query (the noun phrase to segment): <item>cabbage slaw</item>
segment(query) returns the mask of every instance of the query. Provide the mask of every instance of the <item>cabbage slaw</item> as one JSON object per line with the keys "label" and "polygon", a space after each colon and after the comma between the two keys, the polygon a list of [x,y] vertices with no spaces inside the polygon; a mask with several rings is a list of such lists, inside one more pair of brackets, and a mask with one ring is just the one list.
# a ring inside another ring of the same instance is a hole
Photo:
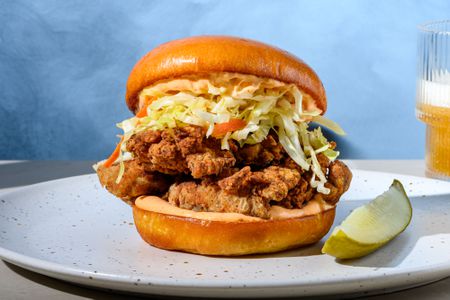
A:
{"label": "cabbage slaw", "polygon": [[[227,133],[221,138],[221,147],[224,151],[230,149],[229,143],[230,139],[237,142],[241,145],[261,143],[272,129],[277,135],[280,143],[291,158],[306,171],[311,170],[313,174],[310,184],[320,193],[327,194],[331,191],[325,187],[327,179],[318,162],[317,154],[322,153],[332,160],[336,159],[339,154],[326,139],[323,135],[320,127],[313,130],[308,129],[309,122],[315,122],[330,129],[339,134],[345,134],[343,130],[334,122],[321,116],[321,111],[315,107],[314,102],[310,96],[300,91],[296,85],[283,83],[276,80],[256,77],[256,76],[231,73],[221,73],[219,74],[209,74],[206,79],[186,78],[175,79],[148,87],[142,90],[139,97],[140,105],[147,105],[147,116],[139,118],[135,117],[125,120],[117,125],[124,131],[120,155],[117,160],[120,164],[120,171],[116,182],[119,182],[125,170],[123,161],[131,157],[126,150],[126,142],[133,134],[146,130],[160,130],[189,125],[195,125],[207,128],[206,137],[211,137],[215,125],[228,122],[232,119],[239,119],[245,121],[246,126],[242,129]],[[314,107],[314,109],[305,111],[303,107]]]}

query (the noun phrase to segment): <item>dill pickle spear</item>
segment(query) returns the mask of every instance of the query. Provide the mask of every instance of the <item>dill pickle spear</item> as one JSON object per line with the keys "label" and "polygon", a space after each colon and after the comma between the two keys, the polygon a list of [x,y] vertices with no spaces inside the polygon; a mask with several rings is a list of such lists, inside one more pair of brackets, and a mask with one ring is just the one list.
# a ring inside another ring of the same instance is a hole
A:
{"label": "dill pickle spear", "polygon": [[340,259],[349,259],[361,257],[369,254],[382,247],[397,236],[406,229],[410,222],[412,217],[412,208],[411,203],[400,181],[394,180],[392,184],[388,190],[367,204],[356,209],[343,221],[341,225],[335,227],[331,235],[327,240],[322,248],[322,252]]}

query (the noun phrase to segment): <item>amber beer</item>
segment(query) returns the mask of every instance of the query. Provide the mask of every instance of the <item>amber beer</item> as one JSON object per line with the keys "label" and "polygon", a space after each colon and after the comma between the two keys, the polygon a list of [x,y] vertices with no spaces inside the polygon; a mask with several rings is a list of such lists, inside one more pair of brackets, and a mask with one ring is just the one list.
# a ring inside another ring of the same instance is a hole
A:
{"label": "amber beer", "polygon": [[450,180],[450,20],[444,20],[431,22],[419,26],[418,45],[418,56],[416,106],[416,112],[417,118],[426,123],[426,154],[425,158],[427,175],[438,178]]}
{"label": "amber beer", "polygon": [[418,103],[417,108],[417,116],[419,119],[427,124],[426,135],[426,153],[425,157],[428,175],[433,177],[442,178],[450,178],[450,107],[434,106],[436,105]]}

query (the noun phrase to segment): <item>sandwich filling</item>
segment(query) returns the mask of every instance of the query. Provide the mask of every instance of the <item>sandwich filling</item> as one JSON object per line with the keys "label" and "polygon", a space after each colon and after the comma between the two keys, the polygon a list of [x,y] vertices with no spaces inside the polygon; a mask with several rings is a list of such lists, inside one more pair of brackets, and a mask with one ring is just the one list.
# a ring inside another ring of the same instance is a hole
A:
{"label": "sandwich filling", "polygon": [[136,116],[126,120],[118,125],[124,132],[115,154],[106,161],[97,164],[96,169],[101,182],[110,192],[127,201],[132,201],[140,195],[156,195],[181,208],[197,211],[230,212],[270,219],[270,208],[274,205],[290,208],[301,208],[314,198],[334,205],[348,188],[351,180],[351,173],[345,165],[336,159],[340,152],[334,150],[335,144],[326,140],[319,127],[313,130],[309,128],[311,122],[330,128],[339,134],[344,133],[338,125],[323,117],[310,96],[298,89],[296,85],[283,83],[276,80],[234,73],[218,73],[195,77],[191,76],[160,82],[142,90],[139,96],[139,106]]}

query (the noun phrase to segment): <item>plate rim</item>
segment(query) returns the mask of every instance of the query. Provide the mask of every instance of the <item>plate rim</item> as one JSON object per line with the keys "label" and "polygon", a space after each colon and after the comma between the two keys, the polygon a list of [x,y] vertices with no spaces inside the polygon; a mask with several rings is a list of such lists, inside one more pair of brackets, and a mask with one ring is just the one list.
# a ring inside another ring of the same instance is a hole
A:
{"label": "plate rim", "polygon": [[[374,283],[382,281],[385,276],[383,273],[377,274],[367,278],[361,278],[361,275],[357,276],[347,276],[344,278],[331,278],[314,282],[302,281],[302,278],[279,281],[275,280],[268,282],[266,281],[250,280],[244,283],[212,281],[211,280],[193,279],[162,278],[145,275],[113,275],[100,272],[83,271],[82,269],[68,265],[49,261],[19,253],[0,246],[0,259],[1,259],[25,269],[59,279],[58,277],[47,275],[50,273],[78,279],[84,281],[89,280],[93,283],[119,283],[132,285],[136,282],[136,278],[143,279],[143,283],[151,281],[152,285],[147,285],[148,289],[165,288],[188,288],[193,291],[197,289],[217,290],[230,288],[234,289],[271,288],[293,288],[316,287],[326,285],[335,285],[344,282],[349,285],[359,283],[368,279]],[[421,277],[419,281],[411,280],[411,282],[424,283],[441,279],[450,276],[450,259],[445,263],[437,263],[426,266],[404,268],[399,270],[392,269],[388,276],[392,280],[391,285],[399,286],[393,282],[398,281],[407,274],[411,279]],[[0,192],[0,197],[14,197],[15,194],[21,194],[25,190],[29,191],[35,188],[55,184],[60,184],[66,181],[84,179],[95,176],[95,172],[86,174],[67,177],[56,179],[19,187],[11,191]],[[404,174],[374,171],[352,168],[360,172],[382,175],[383,174],[388,174],[393,177],[398,176],[411,178],[415,180],[423,180],[431,182],[447,183],[444,181],[423,177]]]}
{"label": "plate rim", "polygon": [[[4,260],[8,262],[26,269],[25,265],[37,270],[47,270],[51,272],[75,277],[85,279],[91,275],[96,276],[92,280],[123,283],[124,282],[133,284],[136,282],[133,277],[142,279],[153,282],[153,286],[174,287],[181,287],[221,288],[259,288],[263,287],[268,288],[276,288],[301,287],[306,284],[309,286],[330,285],[342,283],[341,279],[326,280],[318,282],[300,282],[293,280],[285,280],[278,284],[267,284],[267,282],[256,284],[252,282],[244,284],[235,284],[231,283],[223,284],[210,284],[197,279],[174,279],[168,278],[161,282],[161,279],[148,276],[124,276],[110,275],[99,272],[96,273],[79,269],[69,266],[32,257],[9,250],[0,246],[0,259]],[[402,269],[405,271],[394,271],[387,276],[394,277],[402,276],[406,273],[409,275],[428,275],[448,271],[447,276],[450,276],[450,261],[445,264],[437,264],[428,265],[426,269],[417,267]],[[345,283],[353,283],[362,281],[355,276],[345,277]],[[386,275],[380,274],[374,277],[370,277],[372,281],[382,279]],[[172,281],[177,284],[172,285],[165,282]],[[46,268],[41,267],[39,264],[51,266]],[[59,269],[66,270],[66,272],[58,272]],[[279,281],[272,281],[271,283],[276,283]]]}

